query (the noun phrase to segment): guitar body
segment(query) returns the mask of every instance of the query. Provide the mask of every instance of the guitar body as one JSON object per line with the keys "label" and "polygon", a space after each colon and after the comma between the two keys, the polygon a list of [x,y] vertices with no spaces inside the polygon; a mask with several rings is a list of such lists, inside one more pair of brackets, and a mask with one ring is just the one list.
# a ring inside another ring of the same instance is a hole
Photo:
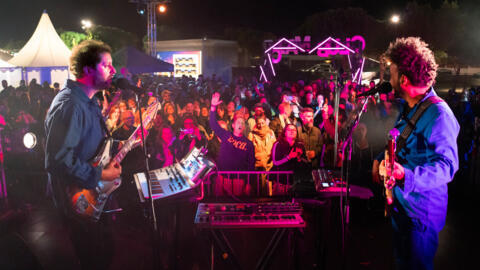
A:
{"label": "guitar body", "polygon": [[[95,222],[99,220],[109,196],[113,192],[121,185],[121,178],[118,178],[112,181],[99,181],[97,185],[94,189],[85,189],[73,184],[66,187],[65,191],[69,200],[69,207],[75,215],[84,218],[90,219]],[[92,161],[93,166],[103,168],[112,160],[113,138],[107,138]]]}
{"label": "guitar body", "polygon": [[[390,172],[394,172],[394,165],[396,158],[396,140],[400,134],[398,130],[394,128],[389,132],[387,148],[385,152],[385,166],[390,168]],[[391,175],[386,175],[384,180],[385,194],[386,201],[385,202],[385,218],[391,215],[394,200],[393,189],[396,183],[395,178]]]}
{"label": "guitar body", "polygon": [[77,186],[73,185],[69,186],[66,191],[68,198],[70,198],[70,206],[74,211],[75,214],[84,218],[90,219],[94,221],[98,221],[104,209],[106,203],[111,193],[117,189],[121,184],[121,180],[122,179],[118,178],[112,181],[99,181],[97,187],[94,189],[83,189]]}

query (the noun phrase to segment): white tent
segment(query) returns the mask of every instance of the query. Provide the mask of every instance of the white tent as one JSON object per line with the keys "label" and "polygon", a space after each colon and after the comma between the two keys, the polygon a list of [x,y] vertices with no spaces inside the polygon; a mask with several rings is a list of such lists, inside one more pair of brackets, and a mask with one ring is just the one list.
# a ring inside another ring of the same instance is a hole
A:
{"label": "white tent", "polygon": [[18,67],[16,67],[11,64],[0,59],[0,81],[5,80],[11,85],[15,86],[15,87],[19,85],[19,83],[22,78],[22,69]]}
{"label": "white tent", "polygon": [[39,84],[47,81],[51,84],[54,82],[64,83],[66,79],[70,77],[68,65],[71,52],[58,35],[46,11],[44,11],[42,15],[35,31],[29,40],[19,52],[13,58],[8,61],[12,65],[23,68],[23,78],[28,82],[35,78]]}

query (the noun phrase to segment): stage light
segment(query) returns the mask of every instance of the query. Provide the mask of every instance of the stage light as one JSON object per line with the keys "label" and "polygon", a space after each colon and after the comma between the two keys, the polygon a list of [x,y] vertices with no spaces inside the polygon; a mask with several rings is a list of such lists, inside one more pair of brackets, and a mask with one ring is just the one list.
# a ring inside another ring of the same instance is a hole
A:
{"label": "stage light", "polygon": [[35,134],[31,132],[29,132],[24,135],[23,140],[24,146],[28,149],[32,149],[36,146],[37,142],[37,139]]}
{"label": "stage light", "polygon": [[398,15],[393,15],[390,20],[392,23],[397,24],[400,22],[400,16]]}
{"label": "stage light", "polygon": [[167,9],[166,6],[167,5],[162,4],[158,6],[158,11],[161,13],[165,13]]}
{"label": "stage light", "polygon": [[93,25],[91,21],[89,20],[82,20],[81,22],[82,26],[82,29],[86,30],[90,29]]}

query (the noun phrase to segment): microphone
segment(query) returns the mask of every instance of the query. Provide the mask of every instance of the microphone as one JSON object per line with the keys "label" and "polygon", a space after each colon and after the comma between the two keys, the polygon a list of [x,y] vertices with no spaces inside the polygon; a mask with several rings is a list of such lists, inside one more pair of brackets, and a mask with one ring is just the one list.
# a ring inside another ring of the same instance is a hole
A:
{"label": "microphone", "polygon": [[118,88],[125,90],[131,90],[135,92],[136,94],[140,94],[144,93],[144,90],[143,89],[131,84],[128,79],[125,78],[120,76],[114,76],[112,80],[112,85]]}
{"label": "microphone", "polygon": [[357,97],[360,97],[373,95],[377,93],[383,94],[387,94],[392,91],[392,85],[388,82],[384,82],[382,83],[376,87],[367,91],[357,95]]}

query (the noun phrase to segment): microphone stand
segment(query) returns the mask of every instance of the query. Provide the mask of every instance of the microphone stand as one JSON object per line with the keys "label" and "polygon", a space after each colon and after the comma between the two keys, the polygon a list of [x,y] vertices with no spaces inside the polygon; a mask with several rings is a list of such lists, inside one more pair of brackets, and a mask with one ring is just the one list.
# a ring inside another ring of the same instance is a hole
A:
{"label": "microphone stand", "polygon": [[[345,173],[345,177],[343,176],[344,172],[344,168],[345,158],[343,158],[341,170],[341,179],[345,179],[345,192],[346,190],[345,198],[345,202],[342,213],[342,221],[345,220],[345,223],[342,222],[342,252],[344,256],[344,261],[346,261],[345,235],[345,231],[348,227],[349,221],[349,198],[350,192],[349,187],[349,172],[351,165],[351,159],[353,147],[353,132],[358,125],[361,115],[362,115],[371,96],[367,96],[365,100],[362,105],[362,107],[351,124],[351,125],[347,127],[347,133],[345,137],[344,142],[341,149],[342,157],[345,157],[345,151],[348,146],[348,153]],[[341,189],[341,194],[343,194],[343,186]],[[343,200],[342,195],[340,200]]]}
{"label": "microphone stand", "polygon": [[150,171],[149,166],[149,160],[148,156],[143,124],[142,113],[140,104],[139,99],[139,94],[135,90],[135,95],[137,106],[139,109],[139,115],[141,135],[141,139],[145,162],[146,173],[145,174],[147,182],[149,199],[148,201],[150,206],[152,227],[153,231],[153,240],[152,244],[153,252],[153,263],[154,269],[160,269],[161,264],[159,260],[160,260],[160,253],[157,245],[159,237],[158,224],[157,219],[156,212],[152,195],[152,187],[151,180],[149,172]]}

